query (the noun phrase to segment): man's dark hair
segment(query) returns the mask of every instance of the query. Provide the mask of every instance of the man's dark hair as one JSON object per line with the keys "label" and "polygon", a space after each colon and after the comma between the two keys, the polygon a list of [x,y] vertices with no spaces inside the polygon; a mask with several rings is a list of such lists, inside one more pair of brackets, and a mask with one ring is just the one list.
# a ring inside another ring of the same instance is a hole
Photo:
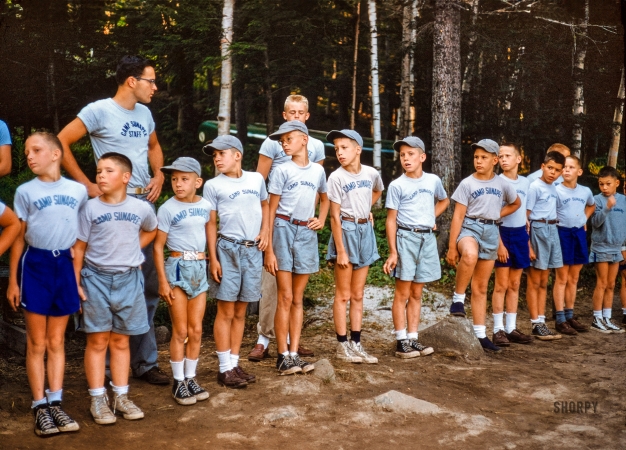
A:
{"label": "man's dark hair", "polygon": [[116,71],[115,78],[118,85],[123,85],[128,77],[140,77],[146,67],[153,67],[153,62],[141,56],[135,56],[127,55],[122,57],[117,66]]}
{"label": "man's dark hair", "polygon": [[108,152],[104,154],[98,159],[103,160],[112,160],[126,172],[130,172],[132,175],[132,168],[133,168],[131,160],[126,156],[116,152]]}
{"label": "man's dark hair", "polygon": [[50,148],[52,150],[60,149],[62,157],[64,153],[63,147],[60,141],[56,135],[47,131],[37,131],[28,136],[31,137],[38,136],[42,138]]}
{"label": "man's dark hair", "polygon": [[546,164],[551,161],[552,161],[563,166],[564,166],[565,162],[565,155],[564,157],[561,153],[554,151],[552,151],[547,153],[546,157],[544,159],[543,163]]}
{"label": "man's dark hair", "polygon": [[611,166],[604,166],[598,173],[598,178],[611,177],[618,180],[620,179],[619,173],[618,173],[617,169]]}

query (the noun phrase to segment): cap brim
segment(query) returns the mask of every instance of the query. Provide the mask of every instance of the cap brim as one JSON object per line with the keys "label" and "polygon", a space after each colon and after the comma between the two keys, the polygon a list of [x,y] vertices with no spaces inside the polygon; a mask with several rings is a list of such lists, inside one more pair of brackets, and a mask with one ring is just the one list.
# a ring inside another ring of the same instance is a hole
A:
{"label": "cap brim", "polygon": [[343,133],[341,131],[334,130],[330,132],[329,132],[326,137],[327,141],[334,144],[334,140],[338,138],[346,138],[357,141],[354,138]]}
{"label": "cap brim", "polygon": [[199,176],[201,175],[195,170],[190,168],[176,168],[172,166],[165,166],[160,169],[163,173],[170,174],[174,172],[191,173],[193,173]]}
{"label": "cap brim", "polygon": [[[219,143],[211,143],[206,145],[202,148],[204,154],[210,155],[215,150],[227,150],[233,148],[231,145]],[[235,149],[239,151],[241,150]]]}
{"label": "cap brim", "polygon": [[303,130],[294,128],[295,129],[285,130],[278,130],[268,136],[270,140],[278,141],[282,135],[290,133],[296,131],[298,131],[307,135],[308,137],[308,133],[305,133]]}
{"label": "cap brim", "polygon": [[410,147],[413,147],[405,141],[398,141],[393,144],[393,146],[394,150],[399,152],[402,145],[406,145]]}
{"label": "cap brim", "polygon": [[497,152],[491,151],[483,146],[476,143],[472,143],[474,144],[471,144],[471,148],[475,150],[475,149],[479,148],[489,153],[491,153],[497,155]]}

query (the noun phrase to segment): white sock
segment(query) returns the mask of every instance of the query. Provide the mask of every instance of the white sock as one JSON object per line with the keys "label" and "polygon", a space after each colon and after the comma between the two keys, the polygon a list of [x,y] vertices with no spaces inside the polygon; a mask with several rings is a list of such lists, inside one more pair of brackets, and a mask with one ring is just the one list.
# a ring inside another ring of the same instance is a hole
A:
{"label": "white sock", "polygon": [[290,351],[285,351],[287,352],[283,352],[282,355],[286,357],[290,355],[289,352]]}
{"label": "white sock", "polygon": [[263,345],[264,349],[267,349],[268,345],[269,347],[270,339],[263,335],[259,334],[258,341],[257,339],[257,344],[259,344]]}
{"label": "white sock", "polygon": [[623,314],[626,315],[626,308],[623,308]]}
{"label": "white sock", "polygon": [[452,301],[456,303],[457,302],[464,303],[466,295],[463,293],[464,294],[459,294],[455,292],[454,292]]}
{"label": "white sock", "polygon": [[398,330],[394,331],[396,338],[396,340],[406,340],[407,338],[407,333],[406,329],[401,329],[403,330]]}
{"label": "white sock", "polygon": [[539,315],[538,318],[540,322],[545,324],[545,320],[546,316],[544,315]]}
{"label": "white sock", "polygon": [[228,350],[224,352],[216,352],[218,357],[219,363],[219,369],[220,373],[224,373],[230,370],[232,370],[232,364],[230,356],[230,350]]}
{"label": "white sock", "polygon": [[495,314],[494,312],[493,316],[494,324],[494,333],[496,333],[499,331],[504,330],[504,326],[503,321],[504,313],[499,313]]}
{"label": "white sock", "polygon": [[288,333],[287,338],[287,344],[289,347],[290,343],[290,336]]}
{"label": "white sock", "polygon": [[533,325],[541,323],[541,319],[539,318],[537,319],[530,319],[531,324]]}
{"label": "white sock", "polygon": [[594,310],[593,313],[594,318],[602,318],[602,310]]}
{"label": "white sock", "polygon": [[33,409],[40,405],[47,404],[48,402],[48,400],[46,396],[45,395],[42,399],[38,400],[33,400],[31,404],[31,409]]}
{"label": "white sock", "polygon": [[486,338],[486,326],[484,325],[473,325],[474,332],[477,338],[481,339],[482,338]]}
{"label": "white sock", "polygon": [[62,401],[62,397],[63,389],[59,389],[58,391],[51,392],[48,388],[45,392],[45,394],[49,403],[55,402],[56,401],[60,402]]}
{"label": "white sock", "polygon": [[517,313],[509,313],[507,312],[505,316],[506,324],[506,325],[505,329],[506,333],[511,333],[515,328],[516,330],[516,323]]}
{"label": "white sock", "polygon": [[606,318],[610,319],[612,315],[612,310],[611,308],[607,308],[602,310],[602,315],[605,319]]}
{"label": "white sock", "polygon": [[411,333],[407,333],[407,338],[410,339],[414,340],[418,340],[418,332],[413,332]]}
{"label": "white sock", "polygon": [[288,352],[289,354],[289,356],[294,357],[298,355],[298,353],[296,352]]}
{"label": "white sock", "polygon": [[106,393],[106,389],[105,387],[101,387],[101,388],[88,389],[89,395],[92,396],[100,396]]}
{"label": "white sock", "polygon": [[185,358],[184,373],[185,378],[195,378],[196,376],[196,370],[198,362],[198,359],[192,360]]}
{"label": "white sock", "polygon": [[117,396],[127,394],[129,389],[129,385],[123,386],[115,386],[111,380],[110,385],[111,386],[113,393]]}
{"label": "white sock", "polygon": [[235,355],[231,353],[230,356],[231,363],[233,368],[238,367],[239,355]]}
{"label": "white sock", "polygon": [[170,360],[171,369],[172,369],[173,378],[178,381],[183,381],[184,379],[184,360],[182,361],[172,361]]}

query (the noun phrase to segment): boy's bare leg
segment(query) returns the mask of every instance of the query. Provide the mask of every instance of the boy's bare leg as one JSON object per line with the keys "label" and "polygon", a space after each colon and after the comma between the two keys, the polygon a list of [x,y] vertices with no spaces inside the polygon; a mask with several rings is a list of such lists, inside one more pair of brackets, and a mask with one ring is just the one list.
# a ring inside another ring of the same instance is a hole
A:
{"label": "boy's bare leg", "polygon": [[542,270],[540,276],[539,288],[537,294],[538,316],[545,316],[546,305],[547,295],[547,288],[548,280],[550,272],[549,270]]}
{"label": "boy's bare leg", "polygon": [[247,302],[236,301],[234,304],[234,313],[230,328],[230,349],[232,355],[239,355],[241,345],[245,326],[245,317],[248,304]]}
{"label": "boy's bare leg", "polygon": [[217,312],[214,324],[214,336],[217,352],[225,352],[231,350],[231,326],[235,313],[235,302],[217,300]]}
{"label": "boy's bare leg", "polygon": [[619,267],[619,263],[608,263],[607,278],[606,285],[603,297],[603,309],[612,309],[613,302],[614,298],[614,292],[616,281],[616,279]]}
{"label": "boy's bare leg", "polygon": [[621,273],[621,283],[620,294],[621,304],[623,309],[626,309],[626,270],[622,270]]}
{"label": "boy's bare leg", "polygon": [[292,279],[292,287],[293,299],[289,314],[289,332],[290,338],[289,351],[292,353],[297,353],[303,324],[303,303],[304,291],[309,279],[309,274],[293,274]]}
{"label": "boy's bare leg", "polygon": [[418,331],[420,319],[422,291],[423,291],[424,283],[411,283],[410,288],[410,294],[408,303],[406,307],[407,322],[408,328],[408,333],[414,333]]}
{"label": "boy's bare leg", "polygon": [[464,294],[472,278],[473,273],[478,261],[478,256],[479,250],[477,241],[473,238],[468,236],[463,238],[458,242],[457,246],[460,256],[460,260],[457,266],[455,289],[455,293],[460,294]]}
{"label": "boy's bare leg", "polygon": [[130,357],[129,336],[111,332],[109,340],[111,380],[114,386],[122,387],[128,385],[128,380],[130,365]]}
{"label": "boy's bare leg", "polygon": [[351,283],[354,272],[352,269],[352,265],[350,262],[346,268],[340,268],[336,263],[334,267],[335,289],[335,296],[333,304],[333,315],[336,334],[343,336],[347,334],[347,327],[346,318],[347,304],[350,300],[351,290]]}
{"label": "boy's bare leg", "polygon": [[488,283],[495,261],[493,260],[487,260],[479,259],[475,266],[474,273],[471,281],[472,285],[472,292],[471,301],[473,324],[476,325],[485,325],[486,321],[486,303]]}
{"label": "boy's bare leg", "polygon": [[177,287],[172,289],[174,295],[174,299],[171,306],[168,307],[172,324],[172,333],[170,343],[170,361],[183,361],[185,351],[184,346],[185,340],[188,336],[187,323],[188,322],[187,313],[188,301],[187,296],[181,288]]}
{"label": "boy's bare leg", "polygon": [[274,321],[274,329],[276,338],[278,353],[282,354],[288,351],[287,337],[289,330],[290,313],[294,299],[293,286],[293,276],[292,272],[284,271],[276,271],[277,289],[277,306]]}
{"label": "boy's bare leg", "polygon": [[507,296],[509,285],[509,267],[497,267],[495,270],[495,279],[494,288],[492,296],[492,310],[493,314],[500,314],[504,312],[505,297]]}
{"label": "boy's bare leg", "polygon": [[508,276],[508,285],[506,293],[505,301],[506,305],[506,312],[510,314],[513,313],[517,313],[519,298],[519,292],[523,270],[524,269],[510,269]]}
{"label": "boy's bare leg", "polygon": [[582,264],[575,265],[569,266],[569,269],[567,279],[567,283],[565,289],[565,298],[564,300],[566,309],[574,309],[575,302],[577,290],[577,286],[580,272],[583,266]]}
{"label": "boy's bare leg", "polygon": [[206,307],[206,293],[203,293],[190,300],[187,300],[187,331],[188,341],[185,353],[187,359],[195,360],[199,358],[201,344],[203,319]]}
{"label": "boy's bare leg", "polygon": [[412,281],[403,281],[396,278],[395,287],[394,299],[392,307],[392,317],[395,331],[404,330],[408,323],[410,330],[409,307],[407,301],[411,294]]}
{"label": "boy's bare leg", "polygon": [[84,358],[85,371],[89,389],[95,389],[104,387],[105,375],[105,358],[109,343],[111,332],[99,332],[97,333],[88,333]]}
{"label": "boy's bare leg", "polygon": [[528,277],[527,292],[526,297],[531,321],[532,320],[537,320],[539,315],[538,302],[538,293],[541,279],[542,271],[531,266],[529,269]]}
{"label": "boy's bare leg", "polygon": [[350,291],[350,309],[349,313],[350,319],[350,327],[351,331],[361,331],[363,311],[363,303],[364,289],[369,268],[369,266],[356,270],[354,270],[352,275]]}
{"label": "boy's bare leg", "polygon": [[556,311],[564,311],[566,289],[567,287],[570,269],[571,266],[567,265],[563,265],[565,266],[555,269],[556,277],[554,282],[553,293],[553,298]]}
{"label": "boy's bare leg", "polygon": [[606,290],[608,286],[609,266],[609,263],[605,262],[595,262],[596,278],[596,284],[593,295],[592,300],[593,311],[599,311],[602,309],[604,296]]}

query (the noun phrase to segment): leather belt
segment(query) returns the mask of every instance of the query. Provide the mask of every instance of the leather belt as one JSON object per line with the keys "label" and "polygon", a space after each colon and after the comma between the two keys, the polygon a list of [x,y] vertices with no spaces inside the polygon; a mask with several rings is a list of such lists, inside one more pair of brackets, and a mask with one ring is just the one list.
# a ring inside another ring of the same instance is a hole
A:
{"label": "leather belt", "polygon": [[484,224],[491,225],[499,225],[501,224],[497,221],[499,220],[483,219],[470,217],[466,216],[465,218]]}
{"label": "leather belt", "polygon": [[536,222],[550,224],[558,224],[558,219],[549,220],[547,219],[537,219],[535,220],[531,220],[532,222]]}
{"label": "leather belt", "polygon": [[355,223],[362,224],[366,223],[370,220],[368,219],[356,219],[351,217],[341,216],[341,220]]}
{"label": "leather belt", "polygon": [[406,227],[399,225],[397,225],[397,228],[402,230],[409,231],[417,233],[425,233],[429,234],[433,233],[433,230],[431,229],[426,229],[412,228]]}
{"label": "leather belt", "polygon": [[247,240],[239,240],[235,239],[219,234],[218,237],[219,238],[227,241],[233,243],[247,247],[251,247],[258,246],[259,241]]}
{"label": "leather belt", "polygon": [[308,226],[309,222],[307,219],[306,221],[302,220],[292,219],[291,217],[281,214],[276,214],[276,217],[283,220],[287,221],[295,225],[300,226]]}
{"label": "leather belt", "polygon": [[141,195],[146,194],[150,192],[150,190],[143,187],[136,187],[132,188],[128,187],[127,190],[127,194]]}
{"label": "leather belt", "polygon": [[171,251],[170,253],[170,257],[179,258],[177,257],[182,257],[183,260],[205,260],[206,258],[206,252],[186,251],[181,252],[175,251]]}

